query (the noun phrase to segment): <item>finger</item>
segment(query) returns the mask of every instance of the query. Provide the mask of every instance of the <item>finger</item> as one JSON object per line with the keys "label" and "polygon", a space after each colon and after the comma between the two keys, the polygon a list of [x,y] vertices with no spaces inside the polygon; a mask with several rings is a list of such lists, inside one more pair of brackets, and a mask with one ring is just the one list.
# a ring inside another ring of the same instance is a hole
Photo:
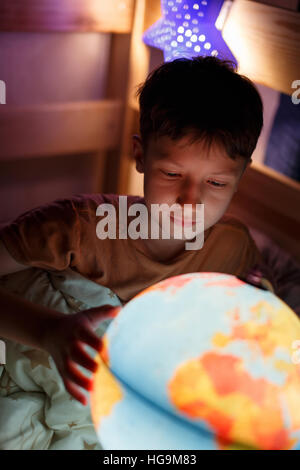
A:
{"label": "finger", "polygon": [[73,361],[84,367],[92,372],[96,372],[96,371],[98,367],[98,363],[88,355],[86,351],[80,346],[80,343],[76,343],[74,348],[72,349],[71,353],[71,357]]}
{"label": "finger", "polygon": [[81,341],[87,344],[97,351],[97,352],[101,349],[102,342],[101,338],[92,330],[86,325],[82,325],[82,326],[79,331],[78,338]]}
{"label": "finger", "polygon": [[70,380],[81,387],[87,390],[90,390],[91,386],[91,380],[80,372],[70,360],[68,360],[67,363],[65,372],[65,376]]}
{"label": "finger", "polygon": [[89,310],[85,312],[86,315],[92,323],[97,322],[110,318],[114,318],[118,314],[122,307],[121,306],[117,307],[113,307],[108,305],[104,305],[104,306],[94,308]]}
{"label": "finger", "polygon": [[117,306],[119,307],[114,307],[114,308],[112,311],[111,309],[110,316],[111,317],[113,318],[117,316],[122,309],[124,307],[120,306]]}
{"label": "finger", "polygon": [[66,390],[67,390],[72,397],[73,397],[83,405],[87,405],[87,400],[86,396],[79,392],[78,388],[69,380],[65,378],[64,382]]}

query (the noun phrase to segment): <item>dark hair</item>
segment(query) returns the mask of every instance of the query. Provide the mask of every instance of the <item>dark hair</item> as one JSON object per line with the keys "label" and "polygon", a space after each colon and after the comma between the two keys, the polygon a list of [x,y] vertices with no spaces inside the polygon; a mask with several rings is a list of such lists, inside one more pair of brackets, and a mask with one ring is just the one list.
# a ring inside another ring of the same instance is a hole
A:
{"label": "dark hair", "polygon": [[185,136],[191,136],[190,144],[202,140],[209,145],[216,140],[224,147],[229,157],[233,159],[240,156],[249,160],[256,146],[263,124],[263,106],[261,98],[254,84],[246,77],[237,73],[234,62],[222,60],[212,56],[196,56],[191,59],[181,58],[164,63],[150,73],[144,83],[138,86],[136,94],[139,98],[140,112],[140,132],[144,150],[146,151],[150,137],[168,136],[175,141]]}

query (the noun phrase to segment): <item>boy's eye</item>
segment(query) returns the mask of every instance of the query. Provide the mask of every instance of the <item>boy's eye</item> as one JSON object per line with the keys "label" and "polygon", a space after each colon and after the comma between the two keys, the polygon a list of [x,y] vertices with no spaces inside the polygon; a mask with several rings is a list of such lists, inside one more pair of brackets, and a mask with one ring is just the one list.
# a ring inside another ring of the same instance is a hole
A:
{"label": "boy's eye", "polygon": [[209,184],[213,185],[211,186],[220,187],[225,187],[226,185],[226,183],[222,183],[212,180],[208,180]]}
{"label": "boy's eye", "polygon": [[180,174],[173,172],[169,172],[163,171],[164,174],[170,177],[176,177],[180,176]]}

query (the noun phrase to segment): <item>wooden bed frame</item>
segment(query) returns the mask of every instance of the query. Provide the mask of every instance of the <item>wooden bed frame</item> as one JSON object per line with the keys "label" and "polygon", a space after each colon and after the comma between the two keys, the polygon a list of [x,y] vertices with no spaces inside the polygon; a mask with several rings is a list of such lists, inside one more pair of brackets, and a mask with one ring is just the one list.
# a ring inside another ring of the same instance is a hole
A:
{"label": "wooden bed frame", "polygon": [[[102,101],[46,105],[27,108],[0,105],[0,160],[27,158],[87,152],[99,152],[99,160],[106,163],[105,183],[98,191],[125,194],[136,192],[136,187],[131,183],[134,167],[131,157],[131,134],[138,132],[138,105],[134,95],[137,85],[143,81],[152,68],[159,64],[152,60],[149,48],[140,40],[143,32],[161,16],[160,0],[103,0],[77,0],[64,11],[62,0],[27,0],[25,12],[19,0],[2,0],[0,7],[0,31],[98,31],[112,34],[109,74],[111,78],[106,99]],[[298,47],[300,36],[300,13],[295,11],[296,0],[290,0],[288,9],[276,7],[248,0],[235,0],[223,27],[223,34],[240,63],[239,71],[255,81],[285,93],[292,94],[291,82],[299,78],[300,60]],[[263,232],[300,261],[300,184],[262,165],[253,163],[243,177],[239,189],[228,210],[247,224]],[[123,88],[124,92],[120,93],[120,76],[124,77]],[[125,72],[119,64],[124,64],[125,59],[127,64]]]}
{"label": "wooden bed frame", "polygon": [[228,211],[249,226],[262,232],[275,242],[282,248],[294,256],[300,264],[300,184],[289,178],[263,165],[256,163],[252,163],[243,176],[240,183],[239,188],[230,205]]}

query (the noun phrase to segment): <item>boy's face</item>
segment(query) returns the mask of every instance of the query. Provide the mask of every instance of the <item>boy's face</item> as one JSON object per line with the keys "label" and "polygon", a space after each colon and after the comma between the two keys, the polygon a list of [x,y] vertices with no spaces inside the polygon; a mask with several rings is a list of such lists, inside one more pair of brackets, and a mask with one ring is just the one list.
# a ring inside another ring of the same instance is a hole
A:
{"label": "boy's face", "polygon": [[236,190],[240,179],[246,166],[245,159],[241,158],[234,160],[230,159],[223,148],[213,142],[209,150],[202,142],[187,144],[189,138],[185,137],[176,143],[166,136],[156,139],[150,138],[146,155],[144,154],[140,137],[136,135],[133,138],[133,154],[136,161],[137,172],[144,173],[144,199],[149,212],[152,204],[159,204],[166,203],[170,206],[175,203],[184,204],[192,204],[195,213],[196,204],[204,203],[204,230],[208,229],[219,221],[225,212]]}

